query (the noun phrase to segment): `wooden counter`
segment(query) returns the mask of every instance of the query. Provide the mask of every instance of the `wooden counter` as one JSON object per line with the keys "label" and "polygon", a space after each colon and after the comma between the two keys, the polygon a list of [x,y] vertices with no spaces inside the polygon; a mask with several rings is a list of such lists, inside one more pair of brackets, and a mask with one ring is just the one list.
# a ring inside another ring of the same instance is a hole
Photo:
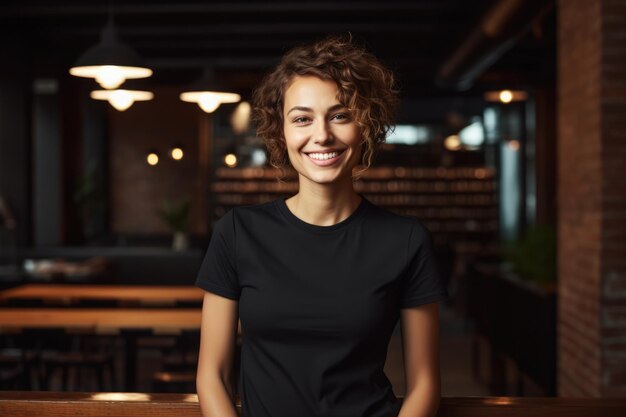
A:
{"label": "wooden counter", "polygon": [[[0,393],[0,415],[16,417],[39,416],[69,417],[79,415],[85,417],[177,417],[182,416],[201,417],[197,396],[193,394],[153,394],[131,393],[69,393],[5,391]],[[609,398],[581,399],[542,397],[445,397],[441,399],[438,417],[564,417],[620,417],[626,415],[626,399]],[[241,405],[237,404],[237,411],[241,414]]]}
{"label": "wooden counter", "polygon": [[52,304],[72,304],[78,302],[108,300],[114,301],[122,305],[126,303],[133,303],[141,305],[174,305],[182,303],[194,303],[201,304],[204,294],[203,290],[194,286],[180,286],[106,285],[48,284],[27,284],[1,291],[0,292],[0,302],[35,300]]}

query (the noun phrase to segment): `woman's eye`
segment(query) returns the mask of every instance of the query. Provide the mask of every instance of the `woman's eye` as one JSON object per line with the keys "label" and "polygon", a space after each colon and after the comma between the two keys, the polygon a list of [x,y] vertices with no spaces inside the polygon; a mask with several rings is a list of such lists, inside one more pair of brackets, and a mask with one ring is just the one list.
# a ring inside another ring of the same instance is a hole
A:
{"label": "woman's eye", "polygon": [[299,116],[301,117],[295,117],[297,118],[293,119],[293,122],[299,124],[305,123],[309,121],[309,118],[304,116]]}
{"label": "woman's eye", "polygon": [[340,113],[333,116],[333,119],[342,121],[350,119],[348,115],[343,113]]}

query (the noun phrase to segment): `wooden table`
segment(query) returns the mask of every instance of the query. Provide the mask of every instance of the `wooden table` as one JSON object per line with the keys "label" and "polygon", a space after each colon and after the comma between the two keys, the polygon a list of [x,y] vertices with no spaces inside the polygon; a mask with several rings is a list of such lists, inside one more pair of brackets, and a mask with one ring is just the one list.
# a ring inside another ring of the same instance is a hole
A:
{"label": "wooden table", "polygon": [[126,343],[125,356],[126,390],[134,390],[136,386],[137,337],[146,330],[158,335],[177,334],[185,330],[199,330],[201,322],[201,309],[197,308],[191,309],[130,309],[114,308],[102,309],[90,308],[86,309],[44,308],[1,308],[0,313],[0,333],[8,333],[28,329],[62,328],[68,331],[79,331],[95,334],[119,334],[125,337]]}
{"label": "wooden table", "polygon": [[99,333],[108,333],[128,330],[147,329],[159,334],[176,334],[182,330],[199,329],[201,321],[201,312],[200,308],[158,309],[129,309],[117,308],[95,309],[16,308],[2,308],[0,312],[0,331],[5,329],[44,328],[62,327],[66,329],[81,329],[90,328]]}
{"label": "wooden table", "polygon": [[[108,417],[112,416],[121,417],[201,417],[197,394],[163,394],[100,392],[96,393],[80,392],[40,392],[0,391],[0,415],[16,417],[37,416],[74,417]],[[442,397],[437,414],[438,417],[578,417],[621,417],[626,415],[626,398],[569,398],[547,397],[493,397]],[[238,416],[242,414],[241,400],[237,398],[235,405]],[[398,396],[399,400],[404,401],[404,396]]]}
{"label": "wooden table", "polygon": [[0,292],[0,301],[5,302],[19,300],[23,301],[32,300],[39,300],[45,303],[66,304],[74,304],[79,301],[100,300],[113,300],[122,305],[127,304],[152,305],[158,306],[173,305],[180,303],[194,303],[201,304],[204,294],[202,289],[192,286],[150,286],[134,285],[130,286],[116,285],[87,285],[65,284],[27,284],[1,291]]}

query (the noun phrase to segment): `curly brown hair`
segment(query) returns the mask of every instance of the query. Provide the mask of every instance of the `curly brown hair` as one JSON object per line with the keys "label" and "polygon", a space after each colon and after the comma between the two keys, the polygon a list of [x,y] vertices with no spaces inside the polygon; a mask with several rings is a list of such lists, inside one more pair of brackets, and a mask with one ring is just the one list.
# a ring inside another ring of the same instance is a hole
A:
{"label": "curly brown hair", "polygon": [[284,139],[284,122],[283,117],[284,93],[295,76],[313,75],[325,80],[332,80],[337,84],[339,92],[338,101],[349,109],[362,134],[361,153],[361,162],[364,167],[352,179],[358,179],[372,164],[375,152],[380,144],[384,143],[386,136],[393,128],[399,101],[393,73],[380,62],[375,56],[353,43],[351,36],[345,37],[332,36],[311,44],[296,47],[285,54],[275,69],[264,77],[260,85],[253,93],[253,119],[256,125],[258,136],[262,138],[269,153],[269,162],[273,167],[293,171],[288,155]]}

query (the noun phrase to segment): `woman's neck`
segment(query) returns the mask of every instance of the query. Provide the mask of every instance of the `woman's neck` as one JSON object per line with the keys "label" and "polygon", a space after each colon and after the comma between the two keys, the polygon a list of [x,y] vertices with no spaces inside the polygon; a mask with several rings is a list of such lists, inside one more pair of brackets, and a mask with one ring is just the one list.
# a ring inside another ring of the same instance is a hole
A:
{"label": "woman's neck", "polygon": [[350,216],[356,209],[361,202],[362,198],[357,194],[352,185],[351,178],[349,178],[350,182],[346,183],[342,186],[338,184],[310,184],[300,181],[299,193],[284,201],[292,213],[302,220],[313,225],[324,226],[330,226],[338,223]]}

